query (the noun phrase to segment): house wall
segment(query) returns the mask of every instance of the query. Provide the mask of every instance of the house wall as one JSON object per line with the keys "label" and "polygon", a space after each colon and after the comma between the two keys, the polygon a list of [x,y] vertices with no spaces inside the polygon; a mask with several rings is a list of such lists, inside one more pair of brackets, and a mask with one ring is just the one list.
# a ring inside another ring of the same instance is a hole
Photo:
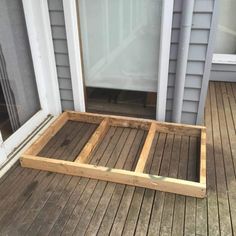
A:
{"label": "house wall", "polygon": [[[207,65],[207,54],[212,18],[213,9],[215,0],[195,0],[195,4],[194,11],[190,45],[187,70],[182,113],[182,122],[194,124],[197,122],[197,116],[199,109],[200,100],[202,89],[204,72]],[[58,75],[61,98],[62,105],[62,109],[73,109],[73,101],[68,54],[65,30],[64,18],[62,0],[48,0],[53,38]],[[167,103],[166,120],[171,122],[174,88],[174,84],[176,72],[176,66],[178,55],[178,45],[181,22],[181,18],[182,0],[175,0],[173,19],[172,34],[170,58],[168,86]]]}
{"label": "house wall", "polygon": [[212,64],[212,66],[210,80],[215,81],[235,82],[236,82],[236,64]]}
{"label": "house wall", "polygon": [[[185,84],[183,105],[182,110],[182,122],[185,123],[195,124],[197,121],[197,117],[200,103],[202,86],[203,86],[203,78],[206,67],[208,57],[207,53],[210,34],[211,25],[212,21],[212,16],[214,5],[214,0],[195,0],[195,2],[190,42],[188,59]],[[174,91],[174,87],[176,72],[176,67],[178,55],[178,47],[179,37],[181,22],[181,14],[182,0],[175,0],[172,33],[171,48],[169,70],[168,88],[167,101],[167,106],[166,117],[167,121],[171,121],[172,113],[172,108]]]}
{"label": "house wall", "polygon": [[71,74],[69,64],[69,60],[66,34],[64,17],[63,6],[62,0],[48,0],[49,13],[50,17],[52,33],[54,48],[56,62],[59,85],[60,93],[61,98],[62,110],[73,110],[74,108],[72,89],[71,78]]}

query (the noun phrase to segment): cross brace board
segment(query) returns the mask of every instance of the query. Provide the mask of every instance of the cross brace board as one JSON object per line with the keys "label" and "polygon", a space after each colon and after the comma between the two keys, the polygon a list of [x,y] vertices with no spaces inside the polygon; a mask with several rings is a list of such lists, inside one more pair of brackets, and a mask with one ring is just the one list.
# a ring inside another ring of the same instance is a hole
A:
{"label": "cross brace board", "polygon": [[[184,195],[202,198],[206,196],[206,128],[201,126],[197,126],[160,122],[152,120],[97,114],[66,111],[59,116],[55,121],[28,149],[21,157],[20,161],[22,167],[25,167],[77,176],[79,176],[108,181],[142,187]],[[199,137],[200,141],[199,174],[199,181],[197,182],[143,173],[146,165],[154,137],[157,131],[159,132]],[[96,147],[102,140],[111,126],[126,127],[148,130],[148,134],[145,141],[138,161],[134,172],[121,169],[111,168],[89,164],[91,155]],[[38,156],[37,155],[48,142],[63,126],[69,120],[89,123],[98,124],[97,128],[75,160],[71,161],[59,160],[55,158],[49,158]]]}

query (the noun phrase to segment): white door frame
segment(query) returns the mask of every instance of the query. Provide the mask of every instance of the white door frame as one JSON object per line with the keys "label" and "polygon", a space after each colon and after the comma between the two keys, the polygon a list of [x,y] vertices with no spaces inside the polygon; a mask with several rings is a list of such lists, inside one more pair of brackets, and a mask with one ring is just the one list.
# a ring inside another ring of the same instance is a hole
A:
{"label": "white door frame", "polygon": [[163,0],[162,10],[162,14],[161,33],[160,40],[159,61],[159,66],[157,88],[157,101],[156,108],[157,106],[156,115],[156,119],[160,121],[165,121],[166,111],[167,90],[168,86],[169,61],[170,53],[171,42],[172,22],[174,4],[174,0]]}
{"label": "white door frame", "polygon": [[80,45],[79,30],[77,18],[77,11],[76,0],[63,0],[63,4],[65,23],[66,30],[67,42],[69,57],[69,61],[71,74],[72,90],[73,95],[74,107],[75,111],[78,111],[85,112],[86,108],[85,107],[84,81],[83,78],[82,69],[82,65],[81,50]]}
{"label": "white door frame", "polygon": [[29,0],[22,0],[24,13],[32,57],[37,86],[41,108],[38,112],[23,125],[6,140],[3,142],[0,134],[0,166],[7,160],[7,156],[38,126],[44,121],[49,114],[54,115],[59,115],[61,112],[61,107],[59,90],[56,67],[51,31],[48,6],[47,0],[39,0],[35,1]]}
{"label": "white door frame", "polygon": [[[78,24],[77,15],[76,0],[63,0],[64,13],[67,39],[69,55],[69,59],[71,71],[71,76],[73,97],[75,110],[81,111],[85,111],[84,83],[82,71],[82,64],[80,43],[79,34],[79,28]],[[162,0],[162,18],[161,31],[160,44],[158,72],[157,100],[157,104],[156,119],[161,121],[165,121],[166,107],[167,89],[168,81],[169,59],[171,41],[171,37],[172,21],[174,0]]]}

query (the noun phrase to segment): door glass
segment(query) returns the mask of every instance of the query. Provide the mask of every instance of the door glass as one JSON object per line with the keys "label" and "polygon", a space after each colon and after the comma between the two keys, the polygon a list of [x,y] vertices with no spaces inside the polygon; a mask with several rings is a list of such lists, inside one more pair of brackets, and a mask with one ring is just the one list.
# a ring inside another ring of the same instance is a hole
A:
{"label": "door glass", "polygon": [[0,58],[0,129],[4,140],[5,140],[28,120],[38,111],[40,110],[40,105],[32,62],[25,21],[23,11],[22,2],[17,0],[8,1],[4,0],[0,2]]}
{"label": "door glass", "polygon": [[230,0],[224,1],[226,0],[220,0],[219,15],[217,30],[216,42],[215,53],[220,54],[236,54],[236,23],[235,25],[236,20],[236,16],[235,12],[236,6],[236,1],[234,0]]}
{"label": "door glass", "polygon": [[155,118],[156,110],[156,94],[157,86],[158,64],[161,18],[162,0],[78,0],[80,23],[80,29],[82,41],[82,49],[84,69],[85,84],[87,93],[87,110],[92,111],[110,113],[116,113],[140,117]]}

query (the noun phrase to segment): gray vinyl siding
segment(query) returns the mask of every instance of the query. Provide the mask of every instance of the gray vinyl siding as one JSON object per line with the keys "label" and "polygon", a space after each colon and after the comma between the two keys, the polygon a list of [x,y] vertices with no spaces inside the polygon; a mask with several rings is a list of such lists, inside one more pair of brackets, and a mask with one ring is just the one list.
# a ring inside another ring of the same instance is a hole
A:
{"label": "gray vinyl siding", "polygon": [[60,94],[61,98],[62,110],[69,110],[67,109],[74,110],[72,91],[71,76],[69,64],[69,60],[66,34],[64,17],[63,6],[62,0],[48,0],[49,13],[50,17],[52,33],[54,48],[57,71],[59,84]]}
{"label": "gray vinyl siding", "polygon": [[232,64],[213,64],[212,66],[210,80],[217,81],[234,82],[236,82],[236,65]]}
{"label": "gray vinyl siding", "polygon": [[[185,123],[195,124],[197,120],[197,113],[198,115],[200,97],[202,86],[204,71],[206,67],[206,60],[213,11],[215,0],[195,0],[195,3],[193,19],[191,36],[186,77],[182,114],[182,122]],[[70,78],[70,73],[69,62],[66,38],[64,19],[62,0],[48,0],[51,22],[52,31],[57,67],[62,106],[63,109],[73,109],[73,100],[71,83]],[[176,72],[176,65],[178,57],[178,47],[181,19],[182,0],[175,0],[173,16],[172,33],[170,57],[168,85],[167,99],[166,120],[171,122],[175,78]]]}
{"label": "gray vinyl siding", "polygon": [[[198,111],[204,71],[205,67],[210,32],[211,26],[212,16],[214,5],[214,0],[195,0],[193,19],[192,26],[190,43],[186,76],[184,95],[183,105],[182,110],[182,123],[196,124]],[[169,68],[168,89],[167,97],[166,118],[167,121],[171,121],[174,89],[174,85],[176,73],[176,67],[178,56],[179,35],[180,31],[181,19],[181,14],[182,0],[175,0],[174,10],[173,15],[173,21],[171,45],[170,60]]]}

